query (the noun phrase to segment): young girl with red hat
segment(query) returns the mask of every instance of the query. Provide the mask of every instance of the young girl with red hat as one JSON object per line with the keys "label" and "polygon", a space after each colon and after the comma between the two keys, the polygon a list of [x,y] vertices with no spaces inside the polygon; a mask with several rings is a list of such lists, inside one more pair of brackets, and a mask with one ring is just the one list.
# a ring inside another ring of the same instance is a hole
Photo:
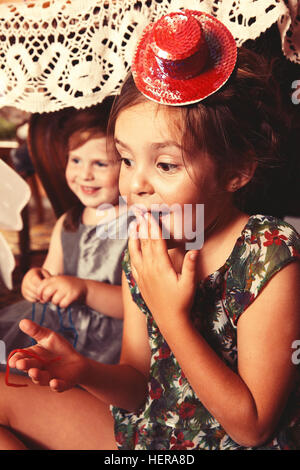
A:
{"label": "young girl with red hat", "polygon": [[[269,87],[263,66],[254,54],[242,49],[237,51],[234,40],[225,26],[209,15],[196,11],[184,10],[169,14],[147,27],[136,49],[132,69],[111,114],[110,131],[117,157],[121,159],[120,192],[136,210],[136,221],[131,228],[129,244],[123,260],[124,333],[120,365],[104,365],[82,357],[58,335],[27,320],[20,323],[22,330],[35,339],[38,345],[13,355],[9,364],[27,371],[35,384],[50,386],[43,388],[29,386],[21,391],[1,388],[1,422],[48,448],[155,449],[295,449],[300,447],[298,344],[300,339],[299,258],[300,242],[298,233],[290,225],[271,215],[249,214],[245,207],[251,196],[259,191],[269,168],[280,163],[280,122],[277,118],[273,89]],[[6,429],[0,437],[7,446],[20,445]],[[51,417],[46,431],[41,423],[49,417],[51,408],[55,412],[57,420]],[[33,395],[39,406],[39,419],[32,413]],[[20,385],[28,385],[24,378],[17,378]],[[199,217],[200,207],[204,208],[204,218]],[[9,404],[13,398],[15,405],[13,412]],[[29,354],[38,353],[42,361]],[[66,393],[51,394],[50,390]]]}

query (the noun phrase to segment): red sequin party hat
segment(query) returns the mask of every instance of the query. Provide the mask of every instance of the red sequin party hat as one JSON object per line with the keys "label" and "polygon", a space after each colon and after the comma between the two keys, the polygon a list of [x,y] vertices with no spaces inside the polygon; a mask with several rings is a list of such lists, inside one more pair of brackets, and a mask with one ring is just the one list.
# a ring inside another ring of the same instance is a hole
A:
{"label": "red sequin party hat", "polygon": [[132,65],[132,74],[137,87],[148,98],[162,104],[171,105],[184,105],[200,101],[212,94],[222,87],[229,78],[235,66],[237,57],[237,48],[235,40],[229,30],[218,20],[209,14],[198,11],[185,9],[167,14],[154,23],[150,23],[145,29],[136,47]]}

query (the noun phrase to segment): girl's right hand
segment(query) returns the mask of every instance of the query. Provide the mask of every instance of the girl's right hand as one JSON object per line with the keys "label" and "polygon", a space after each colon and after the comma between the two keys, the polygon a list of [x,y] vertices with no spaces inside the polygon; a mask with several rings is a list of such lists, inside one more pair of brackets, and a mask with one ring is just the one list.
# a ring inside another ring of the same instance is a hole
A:
{"label": "girl's right hand", "polygon": [[[75,350],[67,340],[60,335],[47,328],[41,326],[28,319],[22,319],[19,325],[20,329],[26,334],[32,337],[38,343],[31,347],[23,349],[15,353],[9,360],[9,367],[13,367],[26,372],[34,384],[45,386],[49,386],[51,390],[59,392],[65,391],[80,383],[85,369],[86,359]],[[31,353],[40,358],[32,357]]]}
{"label": "girl's right hand", "polygon": [[87,286],[85,280],[74,276],[64,275],[54,275],[49,278],[42,281],[37,289],[37,295],[39,299],[42,303],[50,302],[63,308],[67,308],[70,304],[76,301],[82,301],[84,304],[87,292]]}
{"label": "girl's right hand", "polygon": [[25,275],[22,281],[21,290],[23,297],[30,302],[35,302],[39,301],[39,296],[38,298],[37,290],[41,282],[45,279],[51,277],[51,274],[46,269],[42,268],[31,268]]}

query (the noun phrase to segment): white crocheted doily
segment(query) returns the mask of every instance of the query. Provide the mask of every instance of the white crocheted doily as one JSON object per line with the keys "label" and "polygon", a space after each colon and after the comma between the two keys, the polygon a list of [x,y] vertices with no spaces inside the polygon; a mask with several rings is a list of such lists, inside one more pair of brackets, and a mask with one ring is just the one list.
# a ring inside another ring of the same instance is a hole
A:
{"label": "white crocheted doily", "polygon": [[146,24],[160,17],[168,11],[184,8],[201,10],[214,15],[227,25],[236,39],[238,45],[249,39],[254,39],[276,22],[278,22],[282,36],[284,54],[293,61],[300,62],[299,50],[296,46],[296,40],[300,43],[297,13],[297,0],[149,0],[38,0],[34,3],[30,0],[12,1],[0,5],[0,107],[13,106],[27,112],[50,112],[69,106],[77,108],[85,107],[101,102],[106,95],[116,94],[129,68],[135,44]]}

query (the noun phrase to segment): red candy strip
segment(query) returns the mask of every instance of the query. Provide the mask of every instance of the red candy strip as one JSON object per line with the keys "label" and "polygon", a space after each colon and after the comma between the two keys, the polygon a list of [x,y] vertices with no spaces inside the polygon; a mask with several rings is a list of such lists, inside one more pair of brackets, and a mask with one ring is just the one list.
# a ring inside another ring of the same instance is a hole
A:
{"label": "red candy strip", "polygon": [[[5,377],[5,382],[7,386],[18,387],[25,387],[29,385],[27,384],[18,384],[10,383],[9,380],[9,372],[10,370],[9,365],[9,361],[10,359],[15,353],[20,352],[24,352],[24,350],[22,349],[16,349],[12,351],[11,352],[8,357],[7,362]],[[61,359],[61,357],[57,357],[48,361],[45,360],[35,353],[32,351],[28,350],[27,349],[26,354],[35,358],[46,364],[47,363],[53,362]]]}

